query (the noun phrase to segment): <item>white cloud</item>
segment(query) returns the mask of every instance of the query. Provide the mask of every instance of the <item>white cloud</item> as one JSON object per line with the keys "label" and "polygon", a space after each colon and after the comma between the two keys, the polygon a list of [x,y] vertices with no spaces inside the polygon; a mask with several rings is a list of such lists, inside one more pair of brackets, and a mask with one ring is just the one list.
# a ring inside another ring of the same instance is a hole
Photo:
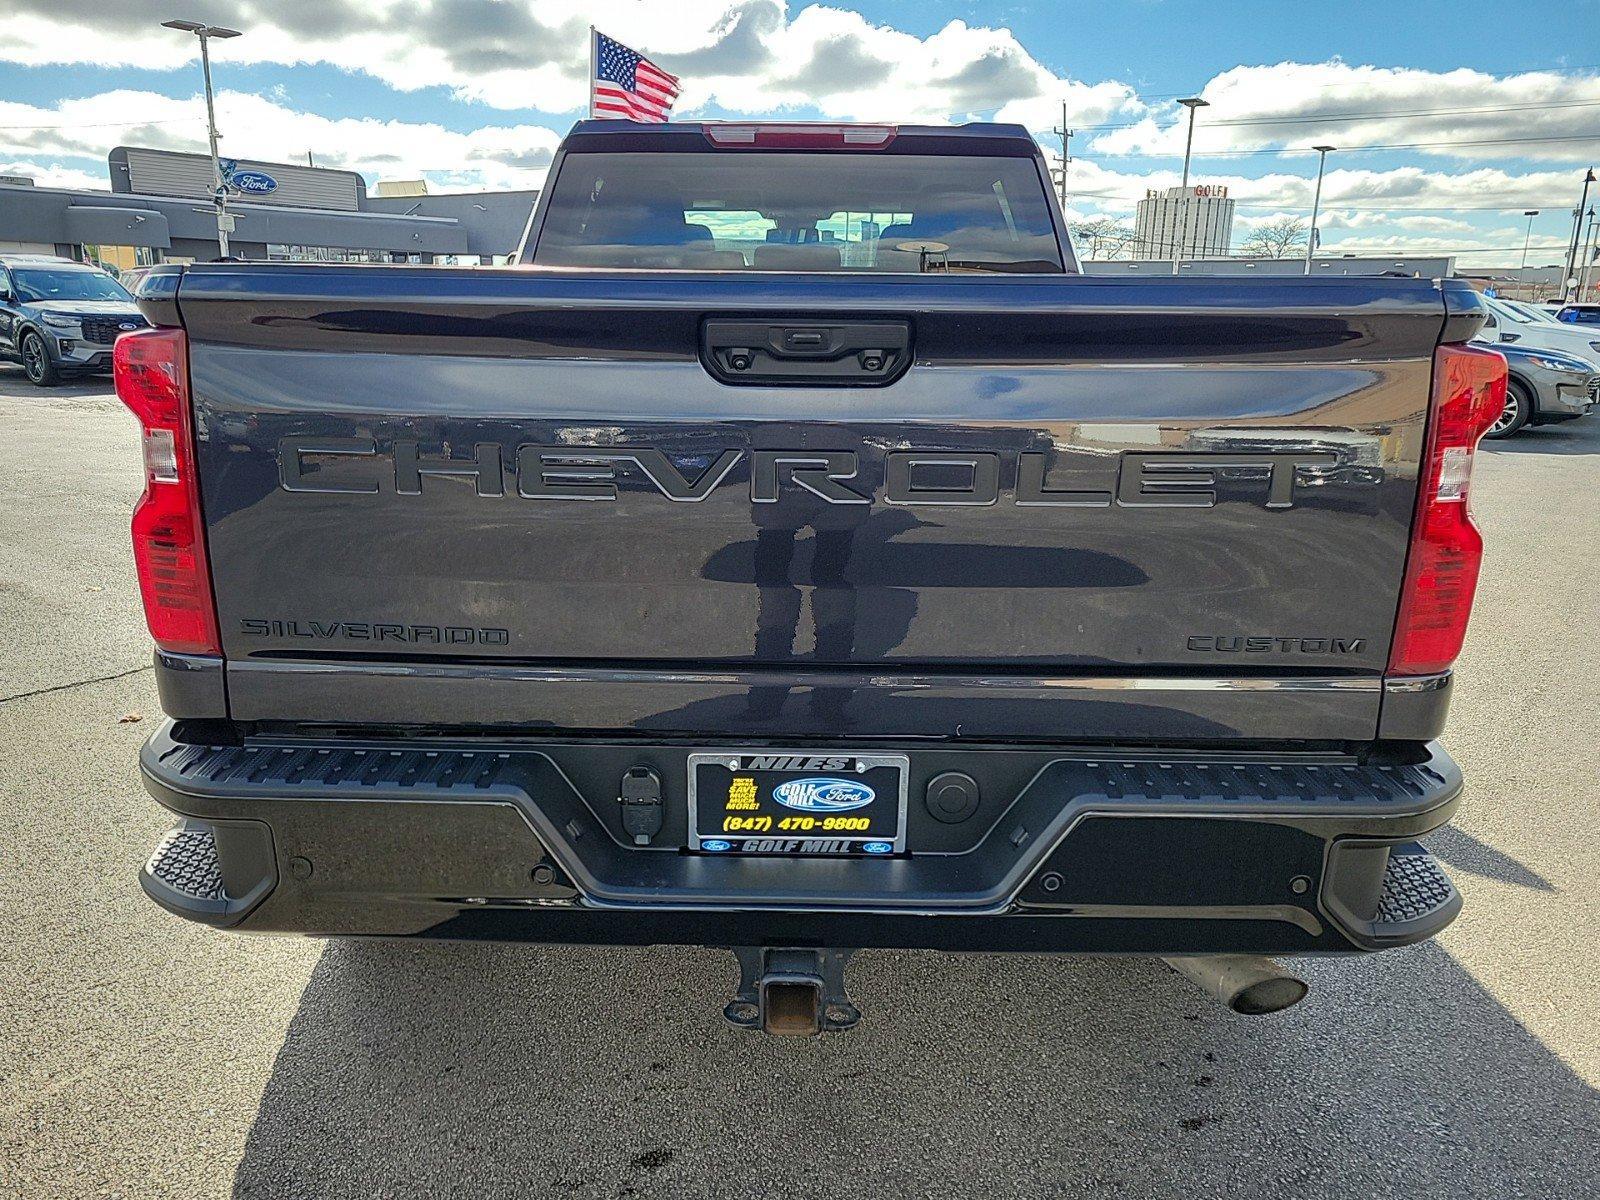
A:
{"label": "white cloud", "polygon": [[[552,113],[557,127],[584,109],[589,23],[648,51],[685,81],[679,111],[935,122],[986,118],[1021,121],[1053,152],[1052,128],[1063,116],[1078,131],[1068,202],[1085,217],[1128,214],[1147,188],[1177,184],[1176,170],[1145,171],[1147,154],[1182,154],[1182,110],[1170,102],[1149,106],[1124,82],[1087,83],[1055,74],[1006,30],[954,20],[923,38],[826,4],[791,5],[781,0],[223,0],[185,0],[182,16],[236,25],[245,36],[213,44],[225,151],[240,157],[299,162],[310,148],[322,164],[352,168],[372,177],[425,177],[447,188],[539,186],[559,133],[543,125],[510,122],[459,132],[433,123],[318,116],[281,82],[254,96],[227,87],[237,64],[327,64],[375,78],[398,92],[444,87],[463,104]],[[1239,203],[1239,230],[1277,214],[1309,216],[1315,157],[1210,157],[1208,152],[1403,143],[1589,137],[1587,141],[1513,141],[1493,145],[1423,147],[1393,158],[1331,156],[1323,192],[1327,237],[1384,239],[1482,244],[1525,206],[1559,215],[1575,200],[1575,169],[1509,170],[1527,160],[1574,165],[1600,156],[1600,76],[1535,72],[1499,77],[1475,70],[1435,71],[1333,62],[1238,66],[1207,81],[1196,137],[1196,179],[1228,185]],[[203,110],[198,99],[118,89],[45,107],[0,101],[0,154],[43,183],[105,186],[93,163],[117,143],[203,150]],[[168,0],[7,0],[0,7],[0,62],[172,70],[185,92],[194,82],[195,40],[158,25],[173,14]]]}
{"label": "white cloud", "polygon": [[1410,233],[1464,235],[1470,238],[1480,236],[1482,232],[1476,224],[1458,218],[1429,215],[1394,216],[1391,212],[1331,209],[1323,211],[1319,217],[1319,228],[1325,231],[1342,230],[1362,230],[1380,228],[1396,228]]}
{"label": "white cloud", "polygon": [[[1414,165],[1383,171],[1367,169],[1329,170],[1324,177],[1322,203],[1325,211],[1347,206],[1398,212],[1425,208],[1478,210],[1571,207],[1576,181],[1570,170],[1515,173],[1488,167],[1456,172],[1429,170]],[[1069,203],[1093,199],[1100,207],[1131,207],[1149,189],[1171,187],[1181,182],[1177,170],[1152,171],[1121,170],[1084,158],[1075,158],[1069,172]],[[1308,216],[1313,201],[1314,177],[1282,173],[1253,176],[1204,169],[1193,177],[1196,182],[1227,185],[1230,196],[1242,205],[1275,207]]]}
{"label": "white cloud", "polygon": [[[587,104],[587,33],[590,22],[642,49],[685,80],[681,111],[710,105],[761,115],[812,105],[829,116],[937,120],[1000,111],[1004,119],[1037,120],[1046,128],[1066,98],[1077,122],[1101,122],[1126,109],[1134,93],[1126,84],[1090,85],[1058,78],[1030,55],[1009,31],[952,22],[925,39],[869,22],[857,12],[813,4],[793,13],[783,0],[675,0],[670,4],[617,0],[308,0],[192,0],[193,17],[241,27],[245,36],[212,44],[219,73],[230,63],[329,64],[374,76],[400,91],[442,85],[463,98],[502,108],[576,113]],[[159,26],[171,7],[163,0],[10,0],[0,19],[0,60],[36,65],[67,63],[173,69],[194,60],[194,39]]]}
{"label": "white cloud", "polygon": [[[1456,235],[1433,237],[1410,234],[1370,235],[1358,237],[1325,237],[1321,249],[1322,254],[1371,256],[1394,255],[1453,255],[1461,266],[1517,264],[1525,236],[1522,229],[1505,228],[1477,232],[1471,237]],[[1565,253],[1566,247],[1536,234],[1531,242],[1530,265],[1560,262]]]}
{"label": "white cloud", "polygon": [[[404,178],[427,177],[459,187],[518,188],[539,187],[559,135],[539,125],[485,126],[464,134],[436,124],[349,118],[330,118],[299,111],[266,97],[223,90],[216,98],[218,128],[223,132],[223,151],[236,157],[299,162],[310,149],[320,165],[350,169],[372,177]],[[121,90],[64,101],[50,108],[0,101],[0,154],[32,159],[103,157],[121,143],[195,152],[206,149],[203,101],[199,97],[176,99],[152,92]],[[40,176],[38,182],[74,186],[108,187],[106,176],[57,168]]]}
{"label": "white cloud", "polygon": [[[1197,113],[1194,149],[1200,155],[1229,150],[1309,147],[1320,143],[1348,147],[1401,144],[1416,147],[1416,153],[1478,160],[1532,157],[1588,162],[1600,154],[1600,76],[1531,72],[1500,77],[1466,68],[1444,72],[1330,62],[1240,66],[1214,76],[1198,94],[1211,105]],[[1185,111],[1174,103],[1127,128],[1099,133],[1090,148],[1103,154],[1183,154],[1187,118]],[[1353,114],[1382,114],[1345,120]]]}
{"label": "white cloud", "polygon": [[77,189],[105,189],[106,181],[104,175],[96,175],[78,168],[65,165],[57,161],[45,162],[30,159],[6,161],[0,158],[0,175],[25,177],[33,180],[37,186]]}
{"label": "white cloud", "polygon": [[[1546,218],[1533,232],[1533,260],[1552,261],[1560,257],[1575,181],[1570,170],[1511,173],[1493,167],[1451,173],[1410,166],[1389,171],[1328,171],[1318,223],[1324,254],[1456,254],[1465,262],[1517,262],[1527,226],[1498,227],[1505,221],[1520,220],[1523,209],[1540,209]],[[1242,243],[1254,226],[1287,216],[1309,220],[1314,179],[1282,173],[1255,177],[1207,172],[1196,177],[1203,183],[1226,185],[1237,204],[1233,243]],[[1075,210],[1093,209],[1093,215],[1129,216],[1148,188],[1170,187],[1180,182],[1177,171],[1138,172],[1117,170],[1086,159],[1075,159],[1069,173],[1068,204]]]}
{"label": "white cloud", "polygon": [[[1047,70],[1008,30],[952,21],[926,38],[873,22],[854,11],[815,3],[796,8],[781,0],[350,0],[188,0],[186,15],[236,25],[245,36],[213,44],[219,74],[235,63],[328,64],[375,77],[398,91],[440,86],[467,100],[502,108],[577,114],[585,105],[589,23],[646,50],[685,80],[680,112],[715,108],[771,116],[805,107],[839,119],[949,120],[992,114],[1045,134],[1060,118],[1063,99],[1073,127],[1135,122],[1131,128],[1086,130],[1082,150],[1102,154],[1181,154],[1184,111],[1171,102],[1149,107],[1123,82],[1087,84]],[[1480,161],[1529,157],[1582,162],[1600,153],[1600,76],[1540,71],[1499,77],[1477,70],[1434,71],[1332,61],[1238,66],[1208,80],[1195,140],[1197,152],[1334,145],[1477,143],[1418,147],[1416,153]],[[68,63],[172,69],[194,62],[195,39],[159,26],[170,14],[167,0],[8,0],[0,17],[0,60],[38,66]]]}

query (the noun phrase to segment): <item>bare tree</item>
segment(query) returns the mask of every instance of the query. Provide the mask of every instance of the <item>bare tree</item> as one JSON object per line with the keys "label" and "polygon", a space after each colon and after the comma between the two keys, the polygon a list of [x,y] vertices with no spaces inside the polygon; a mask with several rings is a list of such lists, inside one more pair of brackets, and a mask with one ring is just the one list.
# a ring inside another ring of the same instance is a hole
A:
{"label": "bare tree", "polygon": [[1284,216],[1257,225],[1241,245],[1241,252],[1250,256],[1278,259],[1293,257],[1304,252],[1307,236],[1307,225],[1303,218]]}
{"label": "bare tree", "polygon": [[1114,218],[1098,217],[1093,219],[1076,222],[1070,228],[1076,244],[1086,251],[1085,257],[1093,259],[1116,258],[1127,251],[1133,238],[1133,232],[1127,224]]}

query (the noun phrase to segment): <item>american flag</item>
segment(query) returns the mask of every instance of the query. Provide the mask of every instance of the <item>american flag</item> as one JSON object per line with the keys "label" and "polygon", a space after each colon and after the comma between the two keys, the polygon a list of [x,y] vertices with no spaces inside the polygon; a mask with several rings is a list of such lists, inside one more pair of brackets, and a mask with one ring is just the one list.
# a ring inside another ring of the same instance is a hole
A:
{"label": "american flag", "polygon": [[680,89],[678,78],[661,70],[641,54],[596,31],[591,31],[594,41],[591,115],[597,117],[625,118],[643,122],[665,122]]}

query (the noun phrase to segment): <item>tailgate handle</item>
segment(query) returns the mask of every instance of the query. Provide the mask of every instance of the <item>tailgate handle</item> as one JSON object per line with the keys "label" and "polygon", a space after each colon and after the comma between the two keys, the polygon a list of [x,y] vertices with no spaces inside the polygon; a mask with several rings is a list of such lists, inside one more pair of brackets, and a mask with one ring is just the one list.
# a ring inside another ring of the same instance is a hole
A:
{"label": "tailgate handle", "polygon": [[897,380],[911,363],[911,329],[908,321],[782,322],[716,319],[706,321],[702,327],[701,360],[708,372],[723,383],[741,385],[792,386],[883,386]]}
{"label": "tailgate handle", "polygon": [[785,349],[798,352],[809,350],[821,352],[829,348],[831,344],[827,331],[811,329],[796,329],[784,331],[782,340]]}

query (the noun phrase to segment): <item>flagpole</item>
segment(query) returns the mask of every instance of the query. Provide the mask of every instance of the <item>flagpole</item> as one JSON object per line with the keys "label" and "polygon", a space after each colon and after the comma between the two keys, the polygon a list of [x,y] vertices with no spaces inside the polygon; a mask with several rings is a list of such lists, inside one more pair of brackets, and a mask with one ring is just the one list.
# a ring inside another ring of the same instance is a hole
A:
{"label": "flagpole", "polygon": [[589,72],[587,84],[589,101],[588,115],[592,120],[596,115],[594,104],[594,82],[597,72],[597,31],[592,24],[589,28]]}

